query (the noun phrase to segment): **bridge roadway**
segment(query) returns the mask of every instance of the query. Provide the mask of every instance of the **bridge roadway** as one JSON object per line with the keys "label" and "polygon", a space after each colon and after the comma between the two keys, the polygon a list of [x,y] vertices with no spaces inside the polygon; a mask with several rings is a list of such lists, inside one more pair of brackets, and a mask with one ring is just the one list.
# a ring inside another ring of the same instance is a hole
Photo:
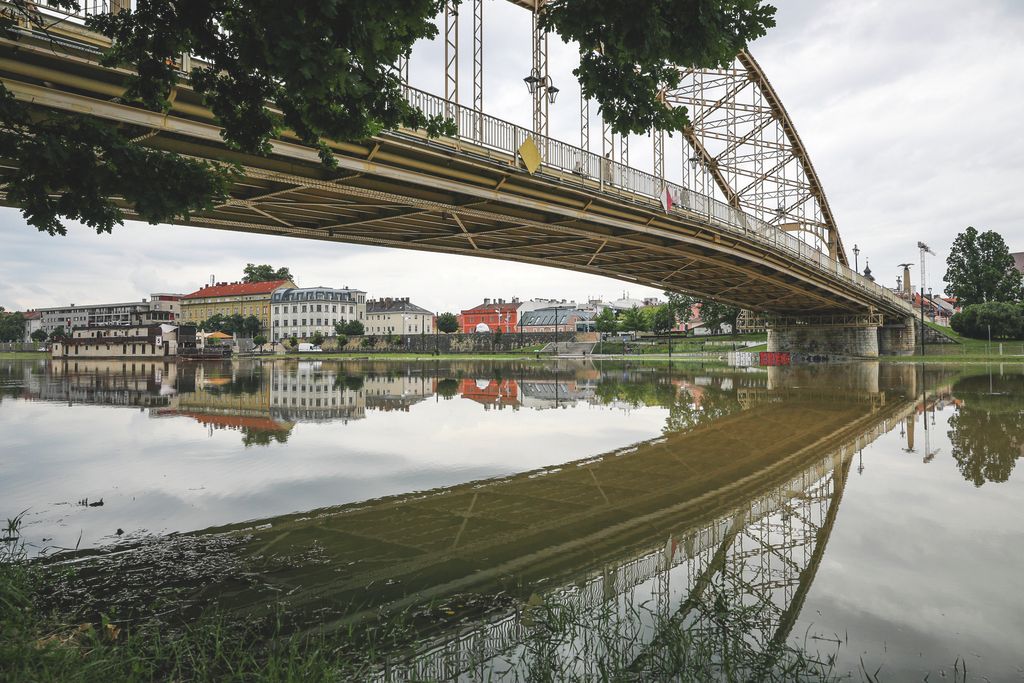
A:
{"label": "bridge roadway", "polygon": [[[904,321],[913,314],[908,305],[885,288],[863,278],[822,251],[738,209],[564,143],[410,88],[408,98],[429,114],[446,113],[457,121],[460,133],[455,138],[431,139],[409,129],[381,135],[362,143],[330,143],[339,163],[337,172],[321,166],[317,152],[287,135],[273,142],[271,155],[262,157],[227,150],[210,113],[184,81],[175,89],[170,112],[152,112],[117,102],[130,72],[100,66],[95,60],[106,39],[71,22],[51,26],[49,37],[24,27],[19,40],[0,39],[0,80],[17,98],[44,110],[83,113],[120,124],[143,145],[205,159],[235,162],[244,170],[224,204],[192,215],[181,224],[228,230],[486,257],[563,268],[711,298],[759,312],[860,324]],[[524,169],[517,151],[528,137],[535,141],[544,161],[534,174]],[[674,189],[678,204],[666,212],[660,201],[666,187]],[[0,165],[0,175],[17,167],[14,159]]]}

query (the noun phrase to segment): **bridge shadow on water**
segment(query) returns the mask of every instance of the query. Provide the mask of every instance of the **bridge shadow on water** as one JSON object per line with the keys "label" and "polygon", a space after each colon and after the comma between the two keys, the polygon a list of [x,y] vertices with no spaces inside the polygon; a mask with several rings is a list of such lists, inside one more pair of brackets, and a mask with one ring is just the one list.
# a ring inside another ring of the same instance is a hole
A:
{"label": "bridge shadow on water", "polygon": [[[498,385],[515,376],[520,384],[590,380],[592,401],[647,401],[669,409],[663,436],[584,459],[507,476],[217,527],[146,542],[50,558],[54,568],[71,562],[79,569],[74,583],[54,583],[54,602],[114,607],[126,621],[151,613],[173,614],[173,620],[190,620],[211,606],[243,621],[269,617],[293,632],[327,631],[357,659],[375,651],[365,675],[378,680],[656,678],[688,670],[692,676],[748,680],[828,673],[830,642],[793,647],[793,628],[827,546],[855,453],[914,414],[926,384],[931,392],[949,383],[951,374],[936,368],[922,383],[921,367],[872,364],[767,369],[753,373],[721,372],[705,383],[686,373],[585,365],[564,367],[431,365],[428,396],[453,390],[459,376],[496,372]],[[336,385],[349,391],[389,365],[338,364]],[[202,419],[195,392],[183,392],[174,406],[157,407]],[[261,418],[286,424],[269,395]],[[194,378],[178,376],[178,387],[195,389]]]}

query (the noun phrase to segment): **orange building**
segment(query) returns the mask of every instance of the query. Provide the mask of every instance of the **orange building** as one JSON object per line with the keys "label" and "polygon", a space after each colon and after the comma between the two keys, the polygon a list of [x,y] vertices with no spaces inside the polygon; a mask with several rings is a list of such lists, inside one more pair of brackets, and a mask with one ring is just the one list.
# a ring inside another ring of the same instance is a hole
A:
{"label": "orange building", "polygon": [[[517,331],[519,302],[516,298],[506,303],[504,299],[484,299],[483,303],[472,308],[461,311],[459,318],[461,333],[471,333],[479,331],[494,331],[499,330],[504,333],[512,333]],[[485,325],[486,329],[479,327]]]}

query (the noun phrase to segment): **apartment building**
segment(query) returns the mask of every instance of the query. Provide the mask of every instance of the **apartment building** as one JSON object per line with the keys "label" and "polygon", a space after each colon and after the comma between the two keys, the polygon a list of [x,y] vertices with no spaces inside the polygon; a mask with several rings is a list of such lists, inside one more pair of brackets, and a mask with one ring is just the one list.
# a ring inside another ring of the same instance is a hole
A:
{"label": "apartment building", "polygon": [[326,336],[336,335],[335,323],[357,321],[366,324],[367,306],[365,291],[345,287],[338,289],[325,287],[297,288],[282,287],[274,291],[271,297],[271,340],[277,342],[292,338],[308,339],[318,332]]}
{"label": "apartment building", "polygon": [[37,309],[41,319],[41,327],[49,335],[60,326],[69,333],[72,328],[112,325],[127,325],[131,323],[134,314],[141,314],[152,320],[170,323],[177,321],[180,316],[182,295],[169,293],[154,293],[147,299],[131,302],[79,305],[71,304],[67,306]]}
{"label": "apartment building", "polygon": [[231,283],[221,282],[206,286],[181,298],[181,317],[184,321],[196,324],[200,323],[215,315],[229,316],[237,314],[245,317],[254,316],[260,320],[262,330],[266,333],[271,329],[271,298],[273,293],[280,288],[296,288],[295,283],[287,279],[250,283],[238,282]]}
{"label": "apartment building", "polygon": [[366,315],[365,334],[370,335],[388,335],[405,336],[415,334],[431,334],[434,330],[434,314],[429,311],[410,302],[409,297],[403,298],[385,298],[377,300],[369,300],[366,304]]}

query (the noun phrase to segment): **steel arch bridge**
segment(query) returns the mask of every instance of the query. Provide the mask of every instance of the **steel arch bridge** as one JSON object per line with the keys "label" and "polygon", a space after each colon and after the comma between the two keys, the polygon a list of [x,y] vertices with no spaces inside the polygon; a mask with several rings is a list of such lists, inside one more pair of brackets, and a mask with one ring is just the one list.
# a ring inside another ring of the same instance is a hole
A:
{"label": "steel arch bridge", "polygon": [[[45,32],[30,24],[20,27],[19,40],[0,39],[0,80],[16,97],[41,109],[83,113],[119,124],[143,145],[202,158],[235,162],[245,171],[225,203],[190,217],[185,224],[210,228],[486,257],[564,268],[714,299],[767,315],[798,316],[819,322],[875,326],[907,319],[913,312],[900,297],[849,269],[838,228],[808,154],[780,100],[751,54],[743,52],[729,69],[684,71],[681,86],[662,95],[669,106],[688,106],[693,124],[683,134],[681,178],[666,177],[665,135],[650,134],[653,167],[648,171],[629,166],[629,148],[639,140],[618,138],[602,123],[599,149],[591,139],[591,102],[580,101],[580,145],[548,137],[548,100],[543,86],[534,88],[532,131],[484,112],[483,0],[471,0],[473,12],[444,11],[445,93],[441,97],[408,86],[408,99],[429,114],[446,114],[458,124],[454,138],[429,139],[415,131],[397,130],[361,143],[331,143],[340,169],[334,173],[321,166],[318,153],[285,133],[266,157],[236,153],[224,146],[217,123],[184,78],[191,58],[181,58],[182,77],[168,112],[152,112],[117,102],[129,72],[100,66],[96,57],[107,41],[76,23],[40,10]],[[459,104],[459,25],[472,21],[472,103]],[[533,11],[532,64],[541,84],[548,83],[547,36],[537,27],[536,12],[544,2],[516,1]],[[87,11],[107,11],[106,3],[88,3]],[[0,171],[15,169],[18,160],[6,160]],[[395,67],[407,77],[407,60]]]}

